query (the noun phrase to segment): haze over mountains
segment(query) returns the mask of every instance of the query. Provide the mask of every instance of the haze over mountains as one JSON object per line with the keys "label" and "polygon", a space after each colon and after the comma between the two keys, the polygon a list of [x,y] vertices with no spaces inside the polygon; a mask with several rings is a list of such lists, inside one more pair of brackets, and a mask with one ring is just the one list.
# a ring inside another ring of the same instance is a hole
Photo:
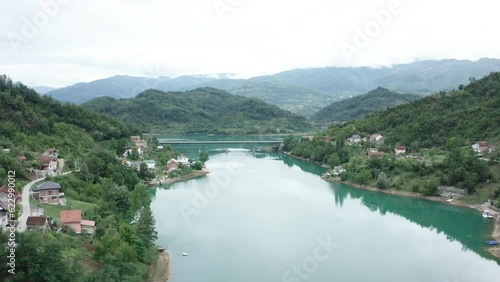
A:
{"label": "haze over mountains", "polygon": [[364,67],[337,67],[302,69],[291,70],[272,75],[262,76],[246,79],[219,79],[203,76],[182,76],[177,78],[161,77],[156,78],[121,76],[116,76],[87,83],[81,83],[51,91],[47,94],[58,100],[80,104],[98,97],[128,98],[133,97],[147,89],[156,89],[164,91],[184,91],[202,87],[212,87],[221,89],[233,94],[249,97],[256,97],[279,107],[307,117],[331,102],[366,93],[378,87],[382,87],[405,94],[410,93],[424,95],[455,88],[459,85],[468,83],[470,77],[480,78],[494,71],[500,71],[500,59],[481,59],[476,61],[448,59],[439,61],[431,60],[378,68]]}

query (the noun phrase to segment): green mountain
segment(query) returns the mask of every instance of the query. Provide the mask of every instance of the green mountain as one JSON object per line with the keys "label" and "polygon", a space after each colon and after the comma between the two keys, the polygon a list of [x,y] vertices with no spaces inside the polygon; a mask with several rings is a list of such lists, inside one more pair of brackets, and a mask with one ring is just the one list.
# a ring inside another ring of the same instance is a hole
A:
{"label": "green mountain", "polygon": [[378,68],[366,67],[333,67],[290,70],[272,75],[260,76],[248,79],[226,79],[227,75],[220,75],[216,78],[204,76],[182,76],[177,78],[161,77],[154,78],[123,76],[117,76],[85,83],[80,83],[52,91],[47,94],[58,100],[76,103],[83,103],[97,97],[130,98],[148,89],[158,89],[164,91],[185,91],[202,87],[211,87],[221,89],[233,94],[249,97],[254,97],[300,115],[308,117],[323,106],[345,98],[363,94],[370,90],[380,86],[401,93],[409,93],[425,95],[444,90],[451,90],[457,85],[467,83],[470,77],[482,77],[493,71],[500,71],[500,59],[481,59],[476,61],[460,60],[429,60]]}
{"label": "green mountain", "polygon": [[356,96],[352,98],[333,103],[323,108],[314,114],[311,118],[312,121],[317,122],[323,122],[344,121],[358,119],[375,112],[388,108],[394,107],[421,98],[421,96],[410,94],[402,94],[380,87],[363,95]]}
{"label": "green mountain", "polygon": [[12,154],[26,151],[41,152],[46,149],[56,147],[64,154],[80,154],[85,150],[95,147],[95,141],[101,141],[124,138],[138,132],[115,118],[100,114],[80,106],[64,104],[47,96],[40,96],[33,90],[20,83],[14,83],[4,74],[0,79],[0,147],[7,148],[17,148],[21,151]]}
{"label": "green mountain", "polygon": [[232,134],[279,133],[302,131],[308,128],[308,124],[304,118],[286,111],[255,98],[247,98],[236,95],[232,95],[224,91],[212,88],[201,88],[185,92],[165,92],[158,90],[148,90],[131,99],[118,99],[107,97],[93,99],[83,105],[98,112],[108,114],[119,118],[125,122],[130,123],[155,132],[165,133],[170,132]]}

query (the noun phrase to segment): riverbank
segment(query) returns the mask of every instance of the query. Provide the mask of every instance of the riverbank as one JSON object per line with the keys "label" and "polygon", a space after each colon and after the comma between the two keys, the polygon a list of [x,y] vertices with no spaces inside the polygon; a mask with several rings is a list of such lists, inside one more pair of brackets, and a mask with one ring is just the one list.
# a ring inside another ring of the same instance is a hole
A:
{"label": "riverbank", "polygon": [[196,178],[204,176],[210,173],[211,171],[205,168],[201,170],[196,170],[188,174],[172,178],[168,178],[161,182],[164,184],[170,184]]}
{"label": "riverbank", "polygon": [[167,250],[159,250],[157,262],[151,266],[150,271],[150,275],[147,281],[150,282],[163,282],[168,281],[170,275],[170,271],[169,266],[170,258],[169,254]]}
{"label": "riverbank", "polygon": [[[476,210],[482,213],[485,209],[489,209],[490,211],[496,218],[491,236],[495,241],[500,241],[500,212],[496,209],[490,207],[486,207],[480,204],[473,205],[461,202],[459,199],[455,198],[451,201],[449,201],[449,198],[441,196],[425,196],[419,193],[415,193],[407,191],[403,191],[391,189],[382,189],[371,186],[354,183],[347,181],[341,181],[339,177],[333,177],[323,176],[322,179],[334,183],[340,183],[348,185],[355,188],[386,194],[408,197],[444,203],[447,204],[462,207]],[[497,258],[500,258],[500,247],[490,247],[486,250]]]}

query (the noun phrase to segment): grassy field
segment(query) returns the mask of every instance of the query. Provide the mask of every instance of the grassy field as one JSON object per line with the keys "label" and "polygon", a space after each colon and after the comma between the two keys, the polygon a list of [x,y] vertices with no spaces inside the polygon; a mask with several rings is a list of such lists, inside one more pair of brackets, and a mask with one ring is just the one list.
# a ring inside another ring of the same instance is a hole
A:
{"label": "grassy field", "polygon": [[60,222],[60,212],[63,210],[68,210],[72,209],[77,210],[87,211],[95,207],[96,205],[92,203],[84,202],[71,199],[67,199],[67,205],[65,206],[56,205],[44,204],[40,204],[40,207],[44,209],[44,212],[45,216],[51,217],[55,219],[56,221]]}

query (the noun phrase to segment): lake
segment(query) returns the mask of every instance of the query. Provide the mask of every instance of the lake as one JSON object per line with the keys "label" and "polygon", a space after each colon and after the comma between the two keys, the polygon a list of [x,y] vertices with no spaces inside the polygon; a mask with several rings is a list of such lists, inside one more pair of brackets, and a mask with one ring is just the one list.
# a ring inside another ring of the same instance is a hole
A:
{"label": "lake", "polygon": [[206,166],[213,172],[203,178],[177,183],[155,191],[152,206],[156,219],[159,245],[167,246],[171,256],[171,282],[184,282],[235,281],[242,282],[309,281],[313,282],[338,281],[499,281],[500,265],[485,250],[485,241],[490,239],[492,224],[475,211],[434,202],[376,193],[324,181],[319,177],[326,169],[279,153],[252,152],[251,145],[241,148],[229,148],[228,153],[223,147],[211,145],[201,148],[197,145],[176,145],[177,149],[195,158],[199,149],[208,151],[211,157]]}

